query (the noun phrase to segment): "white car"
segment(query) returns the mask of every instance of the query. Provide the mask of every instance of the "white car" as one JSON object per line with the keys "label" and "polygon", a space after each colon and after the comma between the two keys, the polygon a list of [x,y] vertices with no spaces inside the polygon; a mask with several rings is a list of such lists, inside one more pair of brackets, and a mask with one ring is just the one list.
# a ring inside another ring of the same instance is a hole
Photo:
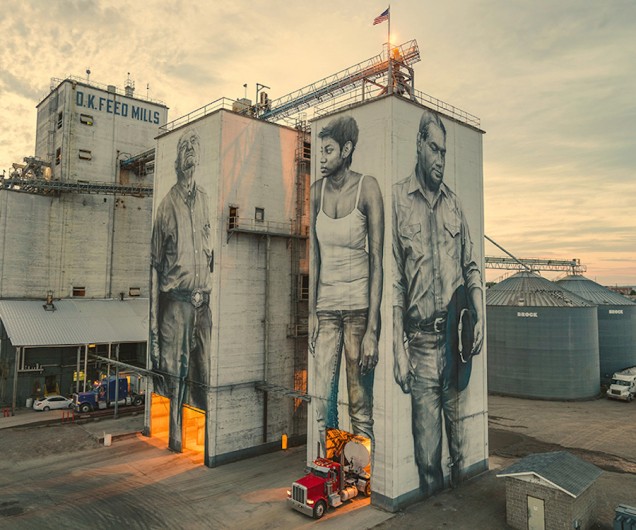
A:
{"label": "white car", "polygon": [[54,409],[67,409],[73,407],[73,401],[70,399],[63,396],[57,395],[52,395],[39,400],[35,400],[33,406],[33,410],[41,410],[46,411]]}

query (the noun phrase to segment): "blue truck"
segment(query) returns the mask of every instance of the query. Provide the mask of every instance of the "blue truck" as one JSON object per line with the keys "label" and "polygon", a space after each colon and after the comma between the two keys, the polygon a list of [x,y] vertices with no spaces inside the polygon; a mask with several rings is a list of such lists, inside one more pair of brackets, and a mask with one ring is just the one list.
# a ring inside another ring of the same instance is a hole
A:
{"label": "blue truck", "polygon": [[[76,393],[73,394],[73,403],[74,409],[78,412],[85,413],[114,406],[116,397],[119,405],[133,405],[138,406],[144,403],[145,398],[144,394],[135,392],[131,387],[130,381],[128,377],[119,377],[118,384],[118,389],[116,389],[116,377],[111,376],[103,379],[89,391]],[[138,384],[138,389],[142,386]]]}

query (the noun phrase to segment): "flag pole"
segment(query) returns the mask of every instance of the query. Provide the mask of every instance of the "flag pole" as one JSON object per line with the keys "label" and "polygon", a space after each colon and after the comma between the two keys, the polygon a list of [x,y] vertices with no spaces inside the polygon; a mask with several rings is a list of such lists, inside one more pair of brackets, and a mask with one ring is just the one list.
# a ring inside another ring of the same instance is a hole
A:
{"label": "flag pole", "polygon": [[393,84],[392,65],[391,42],[390,40],[391,36],[391,18],[390,3],[388,9],[388,38],[387,42],[388,58],[388,94],[393,94]]}

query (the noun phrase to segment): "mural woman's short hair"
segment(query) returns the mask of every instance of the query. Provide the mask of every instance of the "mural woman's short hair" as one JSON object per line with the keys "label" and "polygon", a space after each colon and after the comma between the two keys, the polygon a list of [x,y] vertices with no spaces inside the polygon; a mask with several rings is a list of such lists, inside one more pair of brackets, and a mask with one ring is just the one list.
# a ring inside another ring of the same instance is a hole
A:
{"label": "mural woman's short hair", "polygon": [[322,129],[318,136],[322,139],[328,137],[337,142],[341,150],[342,150],[347,142],[351,142],[352,146],[351,152],[345,162],[347,166],[351,166],[352,156],[358,141],[359,131],[357,123],[353,117],[349,116],[341,116],[330,121],[327,126]]}

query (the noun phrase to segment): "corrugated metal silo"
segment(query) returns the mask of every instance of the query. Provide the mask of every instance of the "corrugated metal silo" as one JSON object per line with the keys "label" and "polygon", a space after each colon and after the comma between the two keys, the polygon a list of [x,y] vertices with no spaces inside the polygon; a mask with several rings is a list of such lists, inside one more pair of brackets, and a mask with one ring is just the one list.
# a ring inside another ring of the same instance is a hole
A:
{"label": "corrugated metal silo", "polygon": [[599,342],[600,368],[600,381],[605,384],[609,383],[613,373],[628,367],[636,366],[636,304],[627,298],[581,275],[570,275],[556,282],[557,284],[580,297],[597,305]]}
{"label": "corrugated metal silo", "polygon": [[600,393],[599,369],[598,328],[596,306],[535,273],[520,272],[486,290],[489,392],[528,398],[562,400],[590,399]]}

